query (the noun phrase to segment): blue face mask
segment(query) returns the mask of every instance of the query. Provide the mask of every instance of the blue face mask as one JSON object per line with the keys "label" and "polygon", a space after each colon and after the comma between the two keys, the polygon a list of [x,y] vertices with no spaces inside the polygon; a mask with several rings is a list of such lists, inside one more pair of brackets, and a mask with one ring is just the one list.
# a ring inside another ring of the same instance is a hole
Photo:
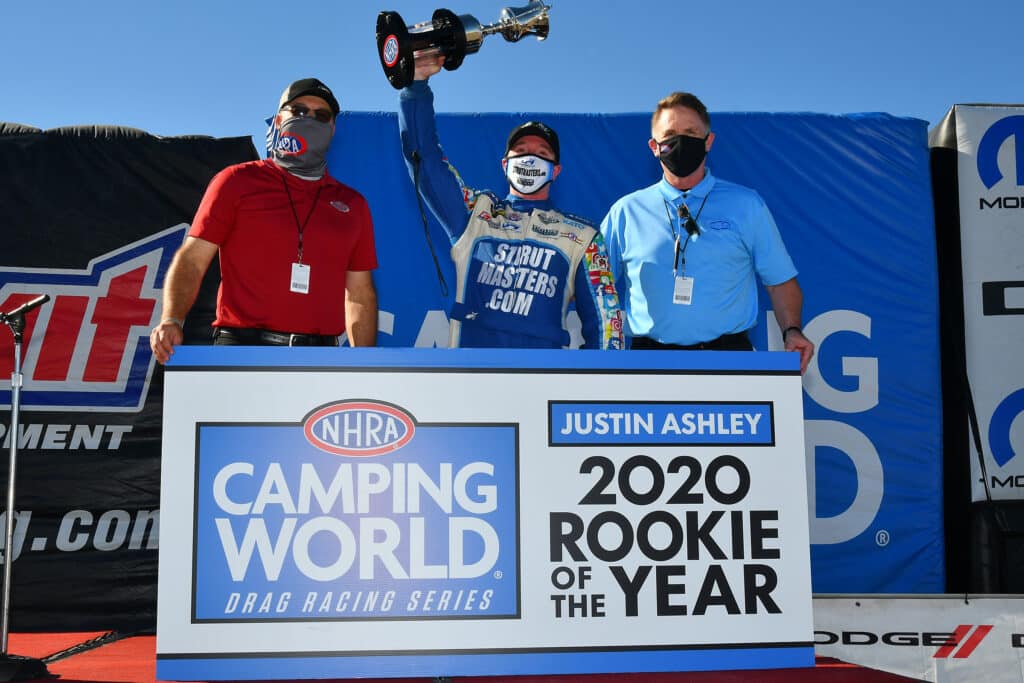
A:
{"label": "blue face mask", "polygon": [[552,162],[535,155],[524,155],[513,157],[507,157],[506,176],[511,186],[518,192],[525,195],[530,195],[536,193],[553,180],[553,172],[554,166]]}
{"label": "blue face mask", "polygon": [[279,126],[272,151],[273,157],[278,166],[294,174],[309,177],[321,177],[326,167],[326,156],[334,132],[329,124],[320,122],[310,117],[290,117]]}

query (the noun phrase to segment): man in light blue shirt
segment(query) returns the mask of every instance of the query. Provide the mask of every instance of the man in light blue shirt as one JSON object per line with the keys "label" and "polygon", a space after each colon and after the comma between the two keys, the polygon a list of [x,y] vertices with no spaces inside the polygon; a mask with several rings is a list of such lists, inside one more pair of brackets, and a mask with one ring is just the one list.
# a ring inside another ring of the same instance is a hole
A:
{"label": "man in light blue shirt", "polygon": [[773,218],[763,199],[753,190],[712,176],[704,164],[714,139],[706,107],[691,93],[674,93],[660,101],[652,117],[652,136],[648,146],[661,163],[664,175],[659,182],[621,198],[611,208],[601,224],[633,349],[695,349],[752,350],[747,331],[757,323],[758,279],[766,286],[787,350],[800,352],[802,372],[813,355],[814,344],[801,333],[802,293],[796,278],[797,272],[785,248]]}

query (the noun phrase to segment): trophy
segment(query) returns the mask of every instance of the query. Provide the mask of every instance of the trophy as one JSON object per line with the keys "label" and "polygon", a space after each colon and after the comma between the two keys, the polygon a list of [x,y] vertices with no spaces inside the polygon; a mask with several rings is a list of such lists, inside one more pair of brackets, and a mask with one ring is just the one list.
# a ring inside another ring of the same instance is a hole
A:
{"label": "trophy", "polygon": [[536,35],[539,40],[545,40],[549,31],[548,5],[541,0],[532,0],[524,7],[507,7],[502,10],[499,21],[493,24],[481,25],[472,15],[456,15],[448,9],[436,9],[430,21],[407,26],[397,12],[384,11],[378,15],[376,34],[379,57],[386,76],[394,88],[401,89],[413,81],[415,56],[419,54],[443,54],[445,58],[444,69],[455,70],[462,64],[465,55],[477,53],[485,35],[501,33],[507,42],[516,42],[527,35]]}

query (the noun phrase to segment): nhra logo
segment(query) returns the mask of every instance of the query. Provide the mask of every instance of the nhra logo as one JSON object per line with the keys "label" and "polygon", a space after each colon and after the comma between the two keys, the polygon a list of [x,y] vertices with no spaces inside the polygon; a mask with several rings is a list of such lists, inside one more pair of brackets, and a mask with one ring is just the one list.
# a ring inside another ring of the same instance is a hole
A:
{"label": "nhra logo", "polygon": [[276,143],[275,150],[283,155],[300,156],[307,150],[307,144],[303,137],[290,133],[282,133]]}
{"label": "nhra logo", "polygon": [[[25,384],[20,395],[20,407],[29,410],[109,411],[138,412],[145,401],[154,363],[148,342],[149,329],[160,319],[162,283],[174,253],[183,240],[189,225],[183,223],[94,259],[83,269],[0,268],[0,309],[8,310],[45,293],[52,301],[26,316],[22,347]],[[13,372],[13,336],[0,337],[0,376]],[[11,391],[0,391],[0,407],[10,407]]]}
{"label": "nhra logo", "polygon": [[382,51],[382,58],[385,66],[392,67],[397,63],[400,52],[397,36],[391,33],[384,41]]}
{"label": "nhra logo", "polygon": [[1004,176],[999,167],[999,151],[1008,138],[1014,138],[1015,172],[1017,186],[1024,186],[1024,115],[1015,115],[1001,119],[989,127],[979,143],[977,151],[977,165],[979,176],[986,188],[990,189],[1002,180]]}
{"label": "nhra logo", "polygon": [[415,424],[412,416],[399,407],[387,403],[362,400],[353,400],[334,403],[316,409],[303,420],[305,438],[315,447],[332,454],[357,457],[371,457],[394,452],[411,441],[415,432]]}

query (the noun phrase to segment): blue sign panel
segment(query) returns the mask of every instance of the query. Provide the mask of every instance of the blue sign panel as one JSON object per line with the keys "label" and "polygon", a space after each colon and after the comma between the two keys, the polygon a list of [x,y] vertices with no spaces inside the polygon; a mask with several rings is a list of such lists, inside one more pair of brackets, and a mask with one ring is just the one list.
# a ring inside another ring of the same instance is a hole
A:
{"label": "blue sign panel", "polygon": [[704,445],[721,444],[744,445],[772,445],[774,441],[772,406],[767,403],[697,402],[689,403],[608,403],[588,402],[584,403],[553,401],[549,404],[551,428],[551,445],[602,444],[664,445],[679,444]]}
{"label": "blue sign panel", "polygon": [[196,560],[194,617],[197,621],[252,620],[514,617],[519,613],[517,429],[515,425],[418,424],[398,406],[370,401],[351,401],[328,405],[312,412],[302,424],[201,424],[197,426]]}

